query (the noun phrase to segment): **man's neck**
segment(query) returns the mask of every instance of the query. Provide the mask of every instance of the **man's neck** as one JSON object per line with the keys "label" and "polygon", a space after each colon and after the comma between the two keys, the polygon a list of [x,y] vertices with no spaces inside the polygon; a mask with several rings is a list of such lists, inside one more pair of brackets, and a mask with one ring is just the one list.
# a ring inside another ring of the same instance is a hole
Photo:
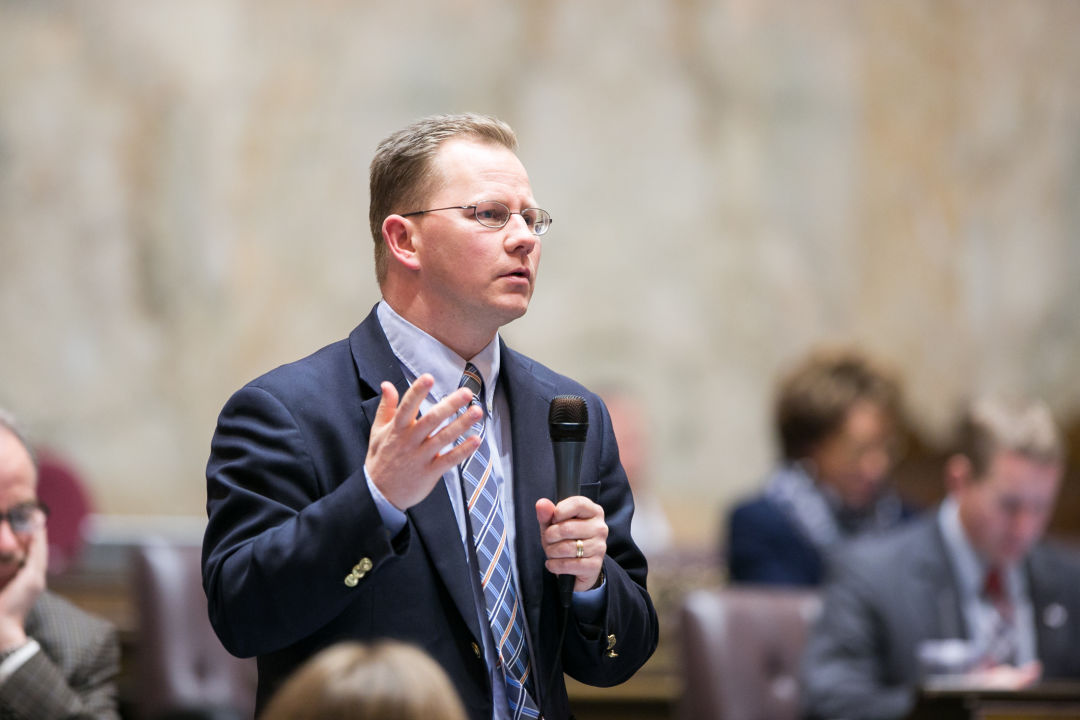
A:
{"label": "man's neck", "polygon": [[466,360],[470,360],[478,353],[490,344],[497,334],[497,328],[493,330],[470,328],[468,323],[450,313],[435,312],[416,295],[409,301],[403,302],[396,298],[390,298],[385,293],[383,299],[399,316],[437,340]]}

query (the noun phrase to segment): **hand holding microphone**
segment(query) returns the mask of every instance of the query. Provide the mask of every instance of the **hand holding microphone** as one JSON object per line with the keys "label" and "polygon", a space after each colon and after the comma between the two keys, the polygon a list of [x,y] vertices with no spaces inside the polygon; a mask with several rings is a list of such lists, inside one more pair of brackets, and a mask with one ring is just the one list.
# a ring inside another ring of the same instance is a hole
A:
{"label": "hand holding microphone", "polygon": [[549,410],[549,429],[555,455],[557,504],[545,498],[536,503],[537,516],[541,529],[541,540],[547,559],[545,566],[550,572],[559,575],[560,595],[563,606],[569,607],[572,592],[587,590],[596,585],[602,568],[608,531],[602,506],[580,495],[580,472],[588,424],[587,406],[583,397],[564,395],[553,398]]}

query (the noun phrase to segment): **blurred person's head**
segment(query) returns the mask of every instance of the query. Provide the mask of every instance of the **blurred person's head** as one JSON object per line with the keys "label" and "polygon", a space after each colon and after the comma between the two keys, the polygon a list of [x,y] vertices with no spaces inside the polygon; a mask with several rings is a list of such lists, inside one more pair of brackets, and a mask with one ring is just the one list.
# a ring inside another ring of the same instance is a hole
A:
{"label": "blurred person's head", "polygon": [[382,641],[372,644],[344,642],[321,651],[301,666],[275,694],[261,716],[262,720],[467,720],[456,691],[441,666],[419,648],[393,641]]}
{"label": "blurred person's head", "polygon": [[0,511],[6,515],[0,523],[0,588],[5,586],[25,563],[30,541],[38,524],[44,522],[44,515],[39,506],[37,498],[37,469],[36,458],[12,416],[0,408]]}
{"label": "blurred person's head", "polygon": [[898,384],[888,372],[857,351],[849,350],[815,351],[781,380],[776,410],[776,420],[782,451],[786,460],[807,465],[818,482],[835,493],[846,507],[857,510],[865,509],[875,501],[895,460],[900,407]]}
{"label": "blurred person's head", "polygon": [[406,213],[423,208],[434,190],[446,181],[435,162],[440,150],[447,141],[454,139],[468,139],[500,146],[512,152],[517,151],[517,138],[511,127],[497,118],[475,114],[437,115],[424,118],[389,136],[379,144],[370,166],[370,190],[369,223],[373,238],[377,280],[382,284],[386,277],[389,262],[388,251],[383,235],[383,222],[389,215]]}
{"label": "blurred person's head", "polygon": [[972,403],[961,420],[958,436],[958,451],[946,463],[946,482],[951,495],[957,502],[961,523],[970,542],[982,559],[990,565],[1010,565],[1021,561],[1044,533],[1053,511],[1063,472],[1064,452],[1060,433],[1048,408],[1042,402],[988,397]]}
{"label": "blurred person's head", "polygon": [[620,461],[632,486],[646,485],[648,481],[648,434],[644,410],[636,398],[629,393],[620,389],[601,390],[600,394],[609,413],[619,450]]}

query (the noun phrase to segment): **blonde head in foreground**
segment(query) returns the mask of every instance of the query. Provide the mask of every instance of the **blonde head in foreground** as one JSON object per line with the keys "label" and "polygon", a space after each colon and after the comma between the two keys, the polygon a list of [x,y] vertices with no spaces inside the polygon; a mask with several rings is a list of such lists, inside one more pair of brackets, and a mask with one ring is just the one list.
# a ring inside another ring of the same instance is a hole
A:
{"label": "blonde head in foreground", "polygon": [[273,697],[262,716],[262,720],[466,720],[466,716],[456,692],[442,668],[420,649],[395,641],[384,641],[370,645],[350,642],[337,644],[318,653],[298,669]]}

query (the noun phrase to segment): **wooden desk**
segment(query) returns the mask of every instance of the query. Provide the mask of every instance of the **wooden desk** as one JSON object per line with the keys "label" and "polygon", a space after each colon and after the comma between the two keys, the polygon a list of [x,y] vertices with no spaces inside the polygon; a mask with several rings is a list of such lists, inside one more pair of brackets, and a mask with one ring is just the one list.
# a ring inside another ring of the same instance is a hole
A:
{"label": "wooden desk", "polygon": [[1080,720],[1080,683],[1064,682],[1050,682],[1026,689],[1016,691],[961,689],[924,690],[908,720]]}

